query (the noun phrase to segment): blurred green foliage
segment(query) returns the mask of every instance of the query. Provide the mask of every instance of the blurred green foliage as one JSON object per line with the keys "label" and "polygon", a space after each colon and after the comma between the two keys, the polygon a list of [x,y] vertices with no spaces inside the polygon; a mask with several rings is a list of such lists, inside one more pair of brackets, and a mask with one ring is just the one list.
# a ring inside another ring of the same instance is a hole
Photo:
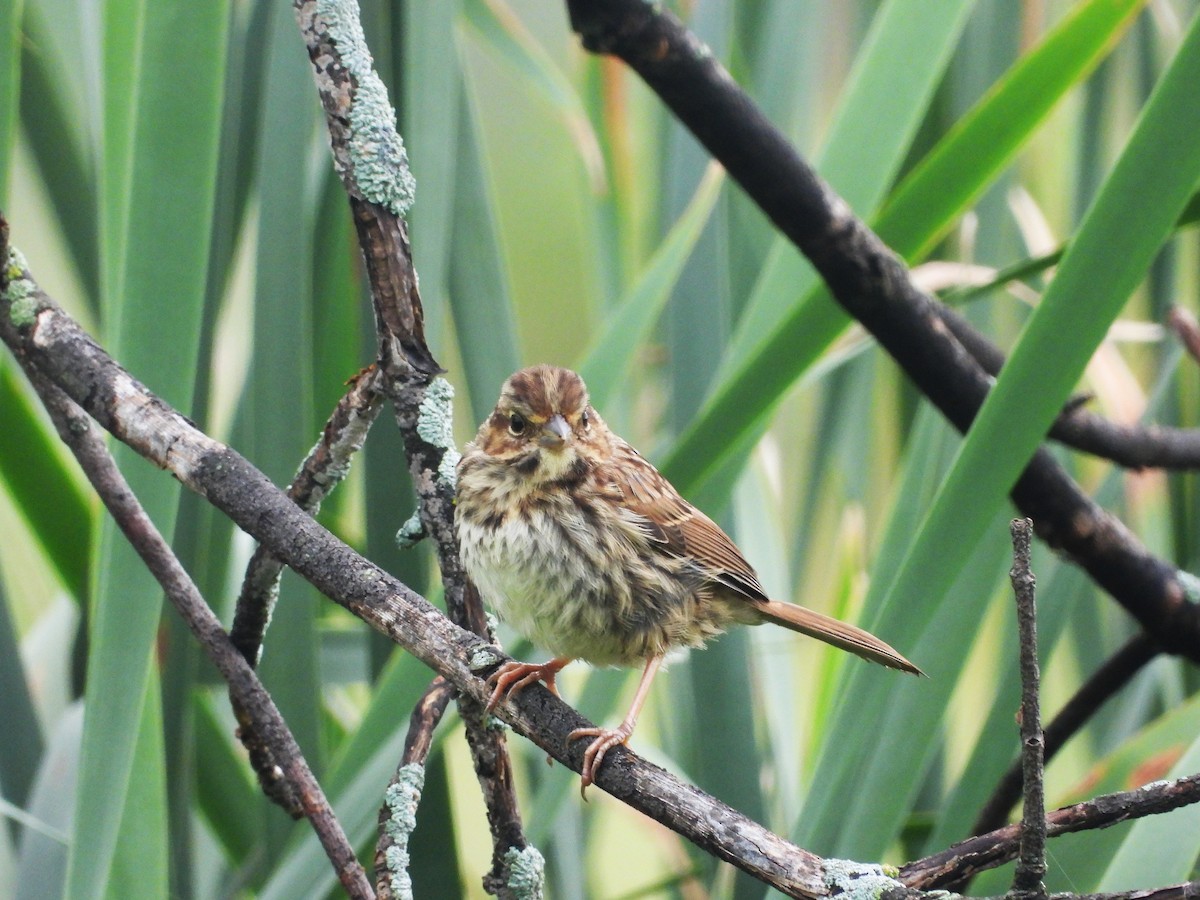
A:
{"label": "blurred green foliage", "polygon": [[[772,629],[742,629],[672,664],[653,694],[632,746],[816,853],[899,863],[961,838],[1017,747],[1015,631],[1007,582],[1007,483],[1066,390],[1086,390],[1112,419],[1196,426],[1200,380],[1160,327],[1169,306],[1197,310],[1200,252],[1194,229],[1170,227],[1200,174],[1192,169],[1200,132],[1193,91],[1169,89],[1196,65],[1195,0],[1061,2],[704,0],[673,5],[774,121],[934,290],[972,287],[964,312],[1002,347],[1013,348],[1045,290],[1052,352],[1032,342],[982,445],[964,444],[822,291],[818,278],[627,70],[578,48],[562,5],[543,0],[364,1],[365,35],[393,98],[418,185],[411,226],[431,346],[458,392],[456,433],[466,441],[510,370],[541,360],[582,368],[607,419],[734,533],[772,594],[875,626],[933,677],[907,680]],[[246,0],[207,4],[0,0],[0,197],[14,237],[43,286],[144,382],[281,482],[290,477],[348,378],[374,357],[352,222],[334,174],[301,37],[285,4]],[[7,354],[0,354],[0,784],[0,797],[42,825],[0,827],[0,896],[335,897],[335,880],[314,838],[259,795],[235,739],[224,693],[103,517]],[[265,648],[264,674],[355,842],[370,859],[377,807],[428,671],[289,578]],[[552,897],[762,896],[764,889],[602,795],[581,806],[573,776],[513,739],[529,833],[546,855]],[[1196,759],[1196,673],[1164,658],[1144,670],[1048,768],[1051,804],[1144,782]],[[452,713],[439,731],[414,844],[413,877],[418,897],[479,896],[491,846],[461,731]],[[1134,630],[1127,617],[1069,564],[1038,548],[1045,710],[1051,714]],[[427,549],[400,552],[390,538],[412,511],[402,455],[387,418],[376,425],[361,463],[321,512],[326,525],[435,600],[440,589]],[[1200,847],[1189,818],[1076,837],[1051,859],[1051,890],[1155,887],[1188,877]],[[1192,475],[1116,472],[1110,464],[1063,453],[1063,463],[1155,552],[1184,568],[1196,568],[1200,514]],[[165,476],[122,453],[122,467],[226,622],[248,541]],[[617,716],[632,687],[625,672],[567,672],[563,692],[593,719]],[[1060,283],[1042,266],[1011,282],[996,274],[1069,244]],[[1130,141],[1157,84],[1155,137]],[[923,525],[954,465],[952,504]],[[1003,872],[975,887],[1003,891]]]}

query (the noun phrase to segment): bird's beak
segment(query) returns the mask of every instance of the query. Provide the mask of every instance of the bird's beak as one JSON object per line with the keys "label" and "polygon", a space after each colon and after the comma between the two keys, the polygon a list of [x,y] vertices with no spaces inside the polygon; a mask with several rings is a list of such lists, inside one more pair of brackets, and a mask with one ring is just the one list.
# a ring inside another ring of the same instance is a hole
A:
{"label": "bird's beak", "polygon": [[562,415],[557,414],[545,423],[539,442],[544,447],[551,449],[559,449],[565,444],[571,432],[570,427]]}

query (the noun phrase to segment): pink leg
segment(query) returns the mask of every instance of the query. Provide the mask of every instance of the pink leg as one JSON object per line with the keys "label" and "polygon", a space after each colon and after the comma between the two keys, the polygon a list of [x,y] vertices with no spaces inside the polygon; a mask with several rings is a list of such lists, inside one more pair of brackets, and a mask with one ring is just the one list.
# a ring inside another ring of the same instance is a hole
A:
{"label": "pink leg", "polygon": [[544,664],[531,664],[511,660],[503,664],[487,679],[487,683],[493,685],[493,690],[486,707],[486,712],[491,713],[499,703],[507,697],[512,697],[531,684],[541,681],[553,694],[558,695],[555,680],[556,674],[572,660],[568,658],[555,658]]}
{"label": "pink leg", "polygon": [[595,773],[599,768],[607,751],[618,744],[626,744],[633,732],[642,707],[648,695],[650,686],[662,662],[662,656],[657,656],[647,660],[631,709],[622,724],[616,729],[607,729],[592,727],[574,729],[566,739],[570,741],[583,737],[593,737],[594,739],[585,752],[581,773],[582,777],[581,794],[586,800],[586,788],[593,783]]}

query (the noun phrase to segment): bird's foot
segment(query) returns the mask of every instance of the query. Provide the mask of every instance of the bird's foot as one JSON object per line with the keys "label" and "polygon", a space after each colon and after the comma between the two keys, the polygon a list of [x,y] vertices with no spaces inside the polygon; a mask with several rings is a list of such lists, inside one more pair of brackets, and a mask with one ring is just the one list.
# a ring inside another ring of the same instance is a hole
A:
{"label": "bird's foot", "polygon": [[608,729],[596,727],[586,727],[573,730],[567,736],[567,743],[583,737],[595,738],[585,751],[581,773],[581,796],[586,800],[586,788],[594,782],[594,774],[599,768],[608,750],[618,745],[626,744],[633,732],[633,728],[628,722],[615,729]]}
{"label": "bird's foot", "polygon": [[554,659],[544,664],[533,664],[511,660],[503,664],[485,680],[494,687],[484,711],[490,714],[503,699],[514,696],[528,686],[540,681],[556,696],[558,695],[554,677],[570,660]]}

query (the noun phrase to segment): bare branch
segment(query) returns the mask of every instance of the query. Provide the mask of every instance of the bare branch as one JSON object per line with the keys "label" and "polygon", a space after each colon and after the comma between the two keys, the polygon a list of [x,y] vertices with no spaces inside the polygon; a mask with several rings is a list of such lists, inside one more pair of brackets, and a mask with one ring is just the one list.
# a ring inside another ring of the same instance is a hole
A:
{"label": "bare branch", "polygon": [[1043,772],[1043,737],[1040,718],[1039,685],[1040,680],[1037,647],[1035,589],[1036,581],[1030,566],[1032,523],[1027,519],[1014,519],[1011,528],[1015,559],[1010,574],[1016,600],[1019,633],[1021,688],[1020,725],[1024,792],[1024,805],[1020,829],[1019,852],[1011,896],[1043,900],[1047,893],[1043,881],[1046,870],[1045,848],[1046,836]]}
{"label": "bare branch", "polygon": [[230,641],[216,617],[134,495],[84,412],[62,391],[34,370],[29,375],[65,442],[69,446],[119,528],[163,588],[166,595],[227,682],[242,719],[258,735],[264,752],[271,761],[270,771],[281,789],[270,794],[288,797],[289,813],[309,820],[345,890],[354,898],[374,898],[374,892],[345,834],[284,721],[256,674]]}
{"label": "bare branch", "polygon": [[[1169,782],[1156,781],[1134,790],[1106,795],[1053,811],[1046,818],[1048,838],[1074,832],[1109,827],[1118,823],[1161,813],[1200,802],[1200,773]],[[905,885],[923,890],[939,888],[1016,859],[1019,849],[1019,825],[1011,824],[987,834],[969,838],[931,856],[901,866],[898,878]]]}
{"label": "bare branch", "polygon": [[[349,390],[339,401],[323,430],[321,438],[302,463],[286,494],[305,512],[316,516],[324,499],[348,473],[351,458],[362,447],[368,431],[378,414],[381,400],[377,371],[373,366],[351,379]],[[260,545],[247,565],[231,631],[231,639],[251,665],[257,665],[264,635],[277,595],[279,578],[284,565]]]}
{"label": "bare branch", "polygon": [[[1103,704],[1123,687],[1149,662],[1157,656],[1158,650],[1148,635],[1141,633],[1134,636],[1087,680],[1046,727],[1044,733],[1046,762],[1050,761],[1066,743],[1091,717]],[[1008,814],[1020,796],[1023,776],[1019,757],[1000,779],[992,795],[984,805],[972,829],[972,834],[981,834],[1000,828],[1007,820]]]}
{"label": "bare branch", "polygon": [[[566,0],[572,25],[587,50],[619,56],[652,88],[782,232],[801,250],[821,275],[836,301],[871,333],[950,422],[965,433],[992,385],[987,371],[947,325],[944,307],[914,284],[903,264],[799,155],[703,44],[661,5],[632,0]],[[1039,537],[1080,565],[1150,633],[1164,650],[1200,663],[1200,607],[1193,601],[1188,581],[1173,565],[1151,553],[1120,521],[1093,501],[1043,447],[1037,451],[1011,491],[1020,512],[1035,521]]]}

